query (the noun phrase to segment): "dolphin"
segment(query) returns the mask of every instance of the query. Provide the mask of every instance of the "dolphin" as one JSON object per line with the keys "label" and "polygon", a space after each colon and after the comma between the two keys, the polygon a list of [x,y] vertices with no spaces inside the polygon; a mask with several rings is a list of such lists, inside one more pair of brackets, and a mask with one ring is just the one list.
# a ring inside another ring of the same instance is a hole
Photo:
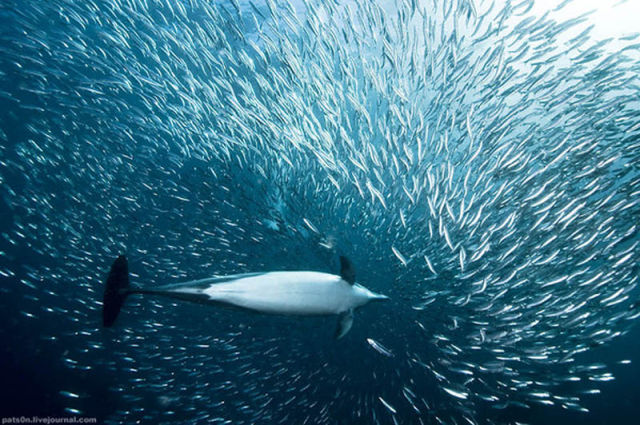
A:
{"label": "dolphin", "polygon": [[315,316],[324,315],[338,315],[338,322],[335,334],[336,339],[342,338],[352,327],[354,310],[372,301],[389,299],[387,296],[373,292],[355,282],[355,271],[350,261],[345,256],[340,256],[340,275],[311,271],[276,271],[260,273],[250,273],[208,278],[180,283],[155,287],[131,286],[129,281],[128,262],[125,255],[121,255],[113,262],[106,281],[103,302],[103,325],[108,328],[113,325],[126,298],[133,294],[152,294],[201,303],[230,306],[261,313],[287,315]]}

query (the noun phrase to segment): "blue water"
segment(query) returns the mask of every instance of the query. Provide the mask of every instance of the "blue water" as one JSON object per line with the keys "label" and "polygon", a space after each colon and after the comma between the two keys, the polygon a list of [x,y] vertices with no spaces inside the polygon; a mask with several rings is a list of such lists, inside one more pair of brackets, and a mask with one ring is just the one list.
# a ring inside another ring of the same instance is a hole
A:
{"label": "blue water", "polygon": [[[426,423],[633,424],[640,413],[638,304],[640,195],[640,108],[638,101],[637,33],[622,40],[627,48],[610,54],[587,36],[571,48],[559,41],[569,30],[543,18],[526,19],[527,2],[493,9],[485,2],[417,3],[434,14],[408,13],[414,3],[385,2],[383,10],[351,25],[343,2],[328,2],[339,17],[305,21],[318,6],[278,6],[279,16],[289,17],[294,9],[300,22],[275,19],[268,3],[100,1],[81,3],[53,1],[45,3],[8,1],[0,4],[0,333],[0,416],[94,417],[101,423],[363,424]],[[350,334],[334,341],[336,317],[310,318],[267,316],[151,297],[129,297],[114,328],[101,327],[103,285],[112,261],[120,254],[128,255],[132,282],[151,286],[227,274],[275,270],[309,270],[338,273],[338,255],[347,255],[355,265],[358,282],[392,300],[359,308]],[[503,19],[536,26],[529,36],[498,23]],[[422,38],[409,30],[419,27],[428,34]],[[589,413],[569,409],[575,402]],[[499,50],[504,41],[513,51]]]}
{"label": "blue water", "polygon": [[[80,336],[67,335],[53,322],[48,323],[28,321],[18,312],[25,296],[5,294],[2,312],[2,377],[2,416],[71,416],[66,410],[69,401],[59,394],[60,388],[76,388],[83,393],[82,401],[72,404],[83,412],[83,416],[96,417],[99,423],[108,420],[125,405],[122,394],[114,394],[106,389],[129,377],[124,370],[113,373],[97,369],[87,372],[74,370],[61,362],[68,344],[72,345]],[[640,398],[635,388],[640,371],[635,360],[630,366],[619,366],[613,371],[618,379],[603,386],[602,394],[584,404],[591,412],[587,415],[555,409],[537,407],[526,413],[506,411],[498,416],[506,422],[513,418],[530,423],[633,424],[639,412]],[[337,347],[323,341],[313,344],[314,338],[306,338],[304,329],[292,336],[296,339],[303,339],[309,350],[321,350],[328,354],[329,359],[350,370],[351,375],[360,376],[363,380],[340,388],[345,391],[363,391],[362,388],[383,390],[386,385],[369,380],[365,361],[371,361],[361,357],[370,352],[361,341],[354,347],[341,345]],[[623,357],[634,360],[638,358],[640,333],[636,330],[608,347],[595,350],[589,356],[592,361],[616,360]],[[194,308],[184,307],[178,314],[188,315],[192,320],[209,324],[218,332],[228,332],[239,318],[230,316],[214,323],[207,319],[210,314],[206,308]],[[348,404],[331,412],[337,423],[369,423],[368,419],[357,421],[339,419],[352,417],[352,412]],[[197,413],[178,410],[176,414],[164,417],[162,421],[191,422]],[[288,321],[273,320],[272,329],[262,329],[266,333],[279,334],[291,325]],[[179,328],[166,335],[167,339],[183,341],[188,330]],[[184,393],[194,392],[204,384],[184,379]],[[56,343],[42,341],[38,336],[46,333],[58,334],[62,340]],[[134,404],[139,408],[158,405],[158,400],[152,398],[138,401]],[[14,279],[3,279],[3,288],[20,288]],[[303,414],[292,410],[288,419],[291,423],[304,418]],[[117,344],[110,343],[111,332],[102,336],[108,347],[117,352]],[[401,423],[415,423],[417,418],[412,413],[400,418]],[[317,395],[318,400],[334,396],[335,387]],[[230,412],[229,420],[244,420],[246,416],[238,412]],[[226,399],[228,404],[234,401],[219,394],[217,400]],[[390,374],[397,366],[392,363],[387,366]],[[212,407],[210,411],[216,413],[221,411],[220,407]],[[197,341],[198,333],[207,331],[202,329],[192,336]],[[104,352],[101,356],[106,360],[111,355]],[[305,363],[301,368],[315,366]],[[495,417],[495,412],[488,411],[491,417]],[[330,328],[334,323],[323,323]],[[184,341],[189,346],[195,341]],[[435,391],[427,386],[424,391]],[[258,423],[270,423],[269,419]],[[150,376],[154,374],[152,370],[147,372]],[[290,360],[296,362],[294,355]],[[399,333],[402,327],[396,327]]]}

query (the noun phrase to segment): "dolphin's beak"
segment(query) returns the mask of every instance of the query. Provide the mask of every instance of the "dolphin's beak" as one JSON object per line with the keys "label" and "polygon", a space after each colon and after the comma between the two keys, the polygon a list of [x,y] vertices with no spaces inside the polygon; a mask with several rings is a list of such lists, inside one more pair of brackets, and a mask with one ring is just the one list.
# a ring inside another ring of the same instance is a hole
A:
{"label": "dolphin's beak", "polygon": [[382,301],[391,299],[388,296],[380,294],[374,293],[372,293],[371,301]]}
{"label": "dolphin's beak", "polygon": [[357,285],[357,289],[361,294],[365,296],[368,302],[373,301],[378,301],[387,300],[390,298],[385,295],[379,294],[372,291],[360,285],[355,284]]}

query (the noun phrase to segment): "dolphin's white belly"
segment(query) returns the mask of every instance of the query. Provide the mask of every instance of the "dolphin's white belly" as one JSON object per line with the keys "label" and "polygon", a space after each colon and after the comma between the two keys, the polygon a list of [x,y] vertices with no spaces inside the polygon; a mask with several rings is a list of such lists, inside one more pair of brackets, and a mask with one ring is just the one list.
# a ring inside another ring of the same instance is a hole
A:
{"label": "dolphin's white belly", "polygon": [[271,272],[255,275],[251,275],[226,282],[214,284],[201,291],[213,301],[227,303],[232,305],[265,313],[311,315],[340,314],[354,307],[358,302],[357,297],[354,293],[352,286],[336,275],[324,273],[305,271],[297,272]]}

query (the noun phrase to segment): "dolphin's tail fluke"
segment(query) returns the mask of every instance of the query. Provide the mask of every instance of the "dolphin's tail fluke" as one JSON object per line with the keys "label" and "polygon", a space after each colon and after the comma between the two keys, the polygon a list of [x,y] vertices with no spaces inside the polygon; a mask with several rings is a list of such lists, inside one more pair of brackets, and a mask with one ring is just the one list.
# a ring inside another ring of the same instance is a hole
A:
{"label": "dolphin's tail fluke", "polygon": [[112,265],[108,276],[106,282],[103,300],[103,324],[106,328],[112,326],[116,319],[126,298],[130,293],[129,277],[128,270],[128,263],[125,255],[120,255]]}

